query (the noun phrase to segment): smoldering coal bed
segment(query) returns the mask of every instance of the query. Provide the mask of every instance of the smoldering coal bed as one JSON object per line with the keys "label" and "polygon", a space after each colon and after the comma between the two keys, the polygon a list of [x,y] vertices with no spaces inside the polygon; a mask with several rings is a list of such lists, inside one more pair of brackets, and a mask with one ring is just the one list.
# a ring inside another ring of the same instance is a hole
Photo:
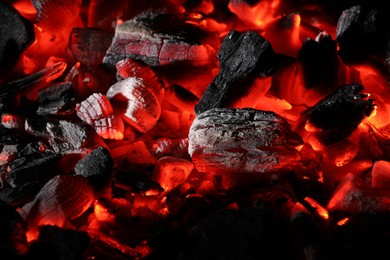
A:
{"label": "smoldering coal bed", "polygon": [[335,3],[319,0],[292,1],[270,0],[160,0],[156,1],[88,0],[0,0],[0,242],[0,255],[4,259],[236,259],[381,259],[390,257],[387,249],[390,238],[390,154],[389,17],[381,1],[345,0]]}

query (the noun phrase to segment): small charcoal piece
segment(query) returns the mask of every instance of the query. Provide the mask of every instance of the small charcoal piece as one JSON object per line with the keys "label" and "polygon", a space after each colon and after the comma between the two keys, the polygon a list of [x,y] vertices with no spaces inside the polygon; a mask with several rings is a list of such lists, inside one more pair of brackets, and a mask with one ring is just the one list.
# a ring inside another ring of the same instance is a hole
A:
{"label": "small charcoal piece", "polygon": [[289,249],[288,243],[282,232],[282,227],[277,221],[277,217],[268,204],[266,204],[261,207],[250,207],[237,210],[221,210],[204,219],[191,231],[190,238],[186,247],[180,254],[178,260],[212,259],[223,259],[227,260],[244,259],[288,259],[292,253]]}
{"label": "small charcoal piece", "polygon": [[36,231],[40,225],[49,224],[56,225],[62,228],[66,223],[79,217],[86,211],[87,211],[94,201],[94,194],[92,189],[86,178],[80,176],[58,175],[48,181],[41,189],[35,197],[33,201],[29,202],[19,209],[19,212],[24,220],[29,223],[29,229],[32,231]]}
{"label": "small charcoal piece", "polygon": [[74,110],[75,102],[75,97],[73,91],[71,82],[65,82],[61,83],[57,83],[38,92],[38,97],[39,106],[36,114],[43,116],[52,115],[67,115],[71,114]]}
{"label": "small charcoal piece", "polygon": [[193,23],[189,23],[186,21],[196,18],[202,19],[204,17],[199,14],[192,15],[181,14],[181,15],[157,13],[152,13],[138,16],[121,24],[116,27],[115,34],[112,43],[103,60],[103,63],[114,65],[121,60],[128,58],[134,59],[145,63],[150,66],[156,66],[183,63],[187,63],[191,65],[205,65],[214,62],[216,52],[215,45],[217,41],[216,35],[207,32]]}
{"label": "small charcoal piece", "polygon": [[390,21],[386,12],[386,8],[368,7],[368,5],[357,5],[343,11],[338,20],[336,32],[336,39],[338,43],[340,56],[346,64],[363,64],[369,62],[377,64],[379,62],[386,65],[389,73],[390,69],[390,46],[389,29]]}
{"label": "small charcoal piece", "polygon": [[7,165],[8,171],[6,175],[6,182],[13,188],[33,182],[37,182],[44,183],[54,176],[61,173],[58,169],[57,170],[61,156],[58,154],[48,154],[42,153],[40,158],[36,156],[29,156],[18,158],[12,161]]}
{"label": "small charcoal piece", "polygon": [[37,11],[36,24],[45,31],[53,35],[55,35],[59,33],[76,20],[80,13],[82,4],[82,0],[70,0],[66,1],[48,0],[32,0],[31,2]]}
{"label": "small charcoal piece", "polygon": [[108,149],[100,146],[92,151],[77,163],[74,169],[76,175],[80,175],[92,181],[94,184],[105,183],[110,176],[113,165],[113,160],[110,153]]}
{"label": "small charcoal piece", "polygon": [[314,106],[304,111],[300,120],[306,129],[319,129],[322,131],[318,131],[319,139],[323,144],[328,145],[342,140],[348,137],[357,127],[362,121],[372,113],[375,108],[374,100],[369,98],[369,95],[361,92],[365,88],[359,84],[349,84],[340,87],[333,93],[320,101]]}
{"label": "small charcoal piece", "polygon": [[298,59],[303,69],[304,83],[306,89],[310,89],[314,88],[325,95],[332,93],[339,85],[338,79],[340,63],[337,52],[337,44],[329,34],[319,34],[315,40],[310,38],[306,39],[298,53]]}
{"label": "small charcoal piece", "polygon": [[218,59],[220,63],[220,71],[207,88],[203,95],[195,107],[195,113],[198,114],[212,108],[228,107],[231,102],[245,93],[246,89],[250,86],[256,76],[260,74],[264,76],[269,75],[275,65],[276,55],[272,48],[271,44],[267,41],[258,33],[251,31],[247,31],[242,33],[232,30],[224,39],[218,54]]}
{"label": "small charcoal piece", "polygon": [[35,195],[38,193],[41,188],[42,188],[43,184],[37,181],[33,181],[35,182],[30,182],[23,185],[20,185],[14,188],[13,188],[8,185],[3,185],[2,189],[0,189],[0,200],[5,202],[11,205],[11,206],[18,207],[22,206],[26,203],[33,200]]}
{"label": "small charcoal piece", "polygon": [[113,34],[105,31],[92,28],[74,28],[71,33],[70,38],[68,45],[67,52],[68,56],[72,57],[76,61],[78,61],[86,65],[96,65],[101,64],[108,48],[110,47],[112,40]]}
{"label": "small charcoal piece", "polygon": [[291,127],[287,121],[273,112],[257,110],[248,108],[244,109],[214,108],[200,114],[196,117],[191,126],[189,133],[189,153],[192,157],[196,169],[200,171],[209,171],[239,173],[262,173],[293,165],[300,157],[300,153],[294,148],[304,143],[301,138],[297,133],[291,131]]}
{"label": "small charcoal piece", "polygon": [[90,242],[89,235],[85,232],[68,229],[62,229],[56,226],[44,225],[39,230],[39,235],[37,240],[31,243],[31,245],[26,255],[26,260],[41,259],[73,260],[78,260],[83,258],[83,254],[86,250]]}
{"label": "small charcoal piece", "polygon": [[0,252],[2,259],[23,259],[22,255],[26,253],[28,248],[26,233],[28,229],[27,223],[26,223],[15,209],[15,208],[5,202],[0,200],[0,242]]}
{"label": "small charcoal piece", "polygon": [[[20,53],[28,47],[34,40],[34,28],[32,23],[28,20],[21,16],[17,10],[12,6],[3,1],[0,1],[0,69],[0,73],[5,72],[15,66],[18,60]],[[0,75],[0,83],[1,81],[1,77],[4,75]]]}

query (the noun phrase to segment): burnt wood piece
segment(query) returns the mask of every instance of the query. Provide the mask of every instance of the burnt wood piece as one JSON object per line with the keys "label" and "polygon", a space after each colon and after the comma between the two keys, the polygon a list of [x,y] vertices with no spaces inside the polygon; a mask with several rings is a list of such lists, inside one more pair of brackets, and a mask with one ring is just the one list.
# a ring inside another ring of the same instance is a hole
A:
{"label": "burnt wood piece", "polygon": [[256,76],[265,76],[269,75],[275,66],[276,55],[272,48],[271,44],[259,34],[257,32],[247,31],[242,33],[232,30],[224,39],[217,56],[220,64],[220,71],[207,88],[203,95],[195,107],[195,113],[199,114],[209,109],[215,108],[228,107],[230,103],[241,96],[252,83]]}
{"label": "burnt wood piece", "polygon": [[390,20],[387,12],[387,8],[370,7],[369,5],[362,5],[353,6],[343,11],[338,20],[336,32],[336,38],[339,48],[339,54],[345,64],[366,64],[369,62],[381,66],[386,65],[388,74],[390,70]]}
{"label": "burnt wood piece", "polygon": [[363,119],[370,115],[373,111],[375,107],[374,100],[370,98],[369,99],[367,94],[362,93],[364,87],[359,84],[349,84],[340,87],[333,93],[320,101],[313,107],[306,110],[302,113],[300,124],[304,125],[309,124],[322,131],[318,131],[320,140],[323,144],[328,145],[342,140],[348,137],[357,127],[361,123]]}
{"label": "burnt wood piece", "polygon": [[71,82],[64,82],[62,83],[57,83],[47,88],[41,90],[38,94],[38,98],[39,106],[36,114],[43,116],[54,115],[67,115],[71,114],[74,110],[75,106],[75,98]]}
{"label": "burnt wood piece", "polygon": [[78,61],[86,65],[96,65],[101,64],[105,55],[107,50],[110,46],[114,35],[112,33],[97,29],[93,28],[74,28],[71,33],[70,38],[68,45],[67,52],[68,56],[72,57],[76,61]]}
{"label": "burnt wood piece", "polygon": [[14,260],[23,259],[21,255],[25,254],[28,248],[26,233],[28,229],[27,223],[26,223],[15,209],[15,208],[5,202],[0,200],[0,242],[0,254],[3,259],[16,259]]}
{"label": "burnt wood piece", "polygon": [[185,63],[191,65],[204,65],[209,64],[215,61],[216,46],[218,39],[215,35],[202,29],[197,25],[187,22],[196,17],[203,18],[201,15],[191,16],[184,14],[172,14],[153,13],[145,15],[140,15],[117,26],[112,43],[103,60],[103,63],[114,65],[121,60],[128,58],[143,62],[150,66],[171,65],[169,64]]}
{"label": "burnt wood piece", "polygon": [[0,190],[0,200],[5,202],[15,207],[20,207],[27,203],[28,202],[33,200],[35,196],[39,191],[42,187],[44,185],[40,183],[37,181],[33,181],[35,182],[30,182],[13,188],[8,185],[6,185],[1,189]]}
{"label": "burnt wood piece", "polygon": [[[0,73],[4,72],[9,71],[15,66],[22,51],[23,51],[33,42],[35,37],[33,24],[28,20],[21,16],[17,10],[12,6],[4,1],[0,1],[0,69]],[[4,75],[0,75],[0,83],[3,76]]]}
{"label": "burnt wood piece", "polygon": [[316,88],[318,91],[327,95],[333,92],[339,85],[338,79],[340,63],[337,52],[337,43],[330,35],[324,34],[319,34],[315,40],[310,38],[306,39],[298,53],[298,60],[302,67],[304,79],[304,84],[306,89]]}
{"label": "burnt wood piece", "polygon": [[36,155],[37,156],[28,156],[19,158],[12,161],[7,165],[8,171],[6,174],[6,182],[13,188],[33,182],[37,181],[41,183],[44,183],[54,176],[61,173],[58,169],[58,164],[61,158],[60,154],[42,154],[40,158]]}
{"label": "burnt wood piece", "polygon": [[301,154],[294,148],[304,143],[301,137],[296,132],[292,131],[291,127],[287,121],[273,112],[257,110],[248,108],[244,109],[214,108],[200,114],[196,117],[191,126],[189,133],[189,152],[195,165],[195,168],[202,172],[215,170],[221,173],[225,172],[234,173],[262,173],[275,170],[284,167],[287,169],[289,165],[293,165],[299,158]]}
{"label": "burnt wood piece", "polygon": [[177,259],[182,260],[209,259],[223,259],[227,260],[244,259],[288,259],[292,255],[287,240],[277,216],[269,205],[264,203],[261,207],[251,207],[234,210],[221,210],[202,220],[194,227],[190,234],[190,238],[186,246],[180,253]]}
{"label": "burnt wood piece", "polygon": [[77,175],[80,175],[90,180],[94,184],[104,184],[110,177],[114,162],[108,149],[100,146],[92,151],[77,163],[74,170]]}
{"label": "burnt wood piece", "polygon": [[38,239],[32,243],[26,255],[26,260],[41,259],[75,260],[83,259],[83,255],[87,248],[90,242],[90,238],[86,232],[73,230],[69,229],[62,229],[56,226],[45,225],[40,228],[39,233]]}

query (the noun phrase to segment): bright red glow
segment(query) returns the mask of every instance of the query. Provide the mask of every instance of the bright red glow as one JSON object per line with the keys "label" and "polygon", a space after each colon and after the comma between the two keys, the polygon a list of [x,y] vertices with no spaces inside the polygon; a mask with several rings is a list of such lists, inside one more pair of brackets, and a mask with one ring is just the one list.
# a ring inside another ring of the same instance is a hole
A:
{"label": "bright red glow", "polygon": [[304,200],[309,203],[310,206],[315,209],[316,213],[325,220],[329,219],[329,213],[327,209],[320,204],[315,200],[309,197],[305,197],[305,199]]}

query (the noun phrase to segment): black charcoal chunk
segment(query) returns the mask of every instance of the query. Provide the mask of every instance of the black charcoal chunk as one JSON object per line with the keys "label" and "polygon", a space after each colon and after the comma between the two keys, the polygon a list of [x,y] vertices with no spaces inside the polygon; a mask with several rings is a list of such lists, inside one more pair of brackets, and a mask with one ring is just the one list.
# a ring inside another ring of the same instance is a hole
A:
{"label": "black charcoal chunk", "polygon": [[42,187],[44,185],[36,181],[33,182],[30,182],[19,186],[14,188],[10,187],[11,186],[6,186],[1,189],[0,190],[0,200],[1,200],[15,207],[20,207],[24,205],[24,204],[33,200],[36,194],[38,194],[39,191]]}
{"label": "black charcoal chunk", "polygon": [[107,50],[110,46],[114,35],[110,32],[108,32],[94,28],[73,28],[70,37],[67,50],[67,54],[76,61],[78,61],[86,65],[96,65],[101,64],[105,55]]}
{"label": "black charcoal chunk", "polygon": [[74,110],[75,104],[75,98],[71,82],[66,82],[62,83],[58,83],[46,88],[39,91],[38,96],[39,108],[38,106],[37,114],[42,116],[53,115],[67,115],[71,114]]}
{"label": "black charcoal chunk", "polygon": [[[24,51],[34,40],[34,29],[33,24],[22,16],[20,14],[14,7],[4,1],[0,1],[0,73],[6,72],[11,70],[16,64],[22,51]],[[0,75],[1,80],[2,75]]]}
{"label": "black charcoal chunk", "polygon": [[195,107],[195,113],[198,114],[213,108],[217,108],[228,107],[231,102],[243,95],[250,86],[254,79],[259,75],[263,76],[270,75],[275,66],[276,55],[272,48],[271,44],[259,34],[257,32],[247,31],[242,33],[232,30],[224,39],[218,54],[218,58],[220,65],[220,71],[207,88],[203,95]]}
{"label": "black charcoal chunk", "polygon": [[0,200],[0,243],[0,254],[2,259],[10,259],[14,260],[23,259],[22,256],[27,250],[28,248],[26,233],[28,229],[27,223],[26,223],[15,209],[15,208],[5,202]]}
{"label": "black charcoal chunk", "polygon": [[56,226],[45,225],[40,228],[38,239],[32,243],[30,247],[26,256],[27,260],[39,259],[46,260],[52,259],[61,260],[78,260],[83,259],[83,255],[89,245],[90,239],[87,233],[85,232],[68,229],[62,229]]}
{"label": "black charcoal chunk", "polygon": [[338,20],[336,32],[336,39],[338,43],[340,56],[346,64],[364,64],[371,63],[381,65],[387,65],[388,71],[390,67],[390,20],[386,8],[369,7],[369,5],[355,5],[343,11]]}
{"label": "black charcoal chunk", "polygon": [[35,156],[23,157],[16,159],[12,161],[7,165],[8,171],[6,175],[6,180],[9,185],[14,188],[28,183],[37,181],[41,183],[44,183],[53,177],[61,173],[60,169],[58,169],[58,163],[62,157],[58,154],[46,154],[42,153],[40,157]]}
{"label": "black charcoal chunk", "polygon": [[103,182],[107,180],[110,176],[113,165],[113,160],[110,153],[108,149],[100,146],[92,151],[86,156],[77,163],[74,170],[76,174],[87,178],[93,181],[99,182],[99,181]]}
{"label": "black charcoal chunk", "polygon": [[180,253],[178,260],[212,259],[222,259],[226,260],[247,259],[288,259],[291,254],[286,240],[276,216],[268,205],[268,207],[250,208],[245,208],[237,210],[222,210],[217,212],[201,221],[191,232],[191,238],[186,248]]}
{"label": "black charcoal chunk", "polygon": [[337,51],[337,44],[330,35],[324,34],[319,34],[316,40],[309,38],[303,43],[302,47],[298,52],[298,59],[303,69],[304,83],[306,89],[317,89],[318,91],[327,95],[333,92],[339,85],[338,81],[340,64]]}
{"label": "black charcoal chunk", "polygon": [[309,124],[317,128],[321,129],[321,136],[320,138],[324,144],[329,144],[337,142],[349,136],[358,126],[362,121],[372,113],[375,108],[374,99],[368,98],[368,94],[362,93],[364,87],[359,84],[349,84],[340,87],[333,93],[320,101],[313,107],[303,111],[302,124]]}

